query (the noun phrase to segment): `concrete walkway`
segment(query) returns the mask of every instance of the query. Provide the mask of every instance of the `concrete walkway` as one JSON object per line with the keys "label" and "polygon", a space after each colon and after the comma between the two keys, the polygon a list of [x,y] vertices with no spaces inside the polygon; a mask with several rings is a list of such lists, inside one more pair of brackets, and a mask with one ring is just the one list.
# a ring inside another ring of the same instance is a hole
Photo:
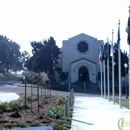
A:
{"label": "concrete walkway", "polygon": [[108,100],[103,99],[100,97],[80,97],[76,96],[75,98],[73,115],[72,120],[72,126],[71,130],[119,130],[118,124],[120,126],[121,126],[122,120],[121,118],[124,118],[124,129],[121,130],[130,130],[130,110],[129,110],[125,108],[120,108],[118,104],[113,105],[113,102],[109,102]]}
{"label": "concrete walkway", "polygon": [[6,93],[8,92],[0,92],[0,102],[9,102],[15,100],[17,100],[20,96],[18,94],[11,92]]}

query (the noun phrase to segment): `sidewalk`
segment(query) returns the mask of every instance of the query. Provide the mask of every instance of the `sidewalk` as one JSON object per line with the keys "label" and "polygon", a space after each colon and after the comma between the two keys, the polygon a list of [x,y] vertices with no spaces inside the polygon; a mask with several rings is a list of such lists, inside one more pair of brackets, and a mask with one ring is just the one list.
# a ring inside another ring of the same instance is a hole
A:
{"label": "sidewalk", "polygon": [[5,101],[9,102],[13,100],[17,100],[19,97],[19,95],[15,93],[9,92],[11,93],[7,92],[9,93],[4,92],[0,92],[0,102],[5,102]]}
{"label": "sidewalk", "polygon": [[117,104],[114,104],[113,106],[113,102],[109,102],[108,100],[103,99],[100,97],[80,97],[76,96],[75,98],[73,115],[72,120],[72,126],[71,130],[119,130],[118,124],[120,125],[122,120],[119,119],[124,118],[124,129],[122,130],[126,130],[128,129],[130,130],[130,110],[129,110],[125,108],[119,108],[121,107]]}

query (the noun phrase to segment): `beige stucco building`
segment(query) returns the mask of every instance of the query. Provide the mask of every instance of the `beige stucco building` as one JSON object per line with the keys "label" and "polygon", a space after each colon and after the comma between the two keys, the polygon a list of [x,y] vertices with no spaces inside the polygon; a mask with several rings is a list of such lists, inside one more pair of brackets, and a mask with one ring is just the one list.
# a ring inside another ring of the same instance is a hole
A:
{"label": "beige stucco building", "polygon": [[[73,83],[77,81],[90,81],[97,84],[98,72],[100,72],[100,67],[98,63],[98,59],[100,50],[100,46],[103,45],[103,40],[99,40],[96,38],[95,38],[83,33],[80,34],[70,38],[67,40],[63,40],[62,44],[61,53],[61,57],[59,61],[60,64],[59,65],[62,69],[63,72],[67,72],[69,73],[69,77],[67,81],[66,80],[67,84],[70,80],[70,83]],[[56,82],[60,82],[60,80],[58,74],[56,74]]]}

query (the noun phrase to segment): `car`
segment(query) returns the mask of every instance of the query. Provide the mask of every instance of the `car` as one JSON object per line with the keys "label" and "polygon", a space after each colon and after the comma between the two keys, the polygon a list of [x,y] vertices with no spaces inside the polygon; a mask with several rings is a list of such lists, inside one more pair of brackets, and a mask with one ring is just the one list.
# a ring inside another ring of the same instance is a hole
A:
{"label": "car", "polygon": [[24,78],[26,77],[22,76],[18,78],[18,81],[22,81],[22,82],[26,79]]}

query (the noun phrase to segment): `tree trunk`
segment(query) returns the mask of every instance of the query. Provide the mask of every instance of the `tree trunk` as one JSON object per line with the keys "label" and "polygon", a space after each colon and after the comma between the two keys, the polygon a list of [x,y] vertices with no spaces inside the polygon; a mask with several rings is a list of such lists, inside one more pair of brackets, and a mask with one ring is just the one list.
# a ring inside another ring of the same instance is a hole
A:
{"label": "tree trunk", "polygon": [[6,72],[9,73],[9,69],[7,67]]}
{"label": "tree trunk", "polygon": [[6,73],[9,73],[9,68],[7,64],[6,67]]}

